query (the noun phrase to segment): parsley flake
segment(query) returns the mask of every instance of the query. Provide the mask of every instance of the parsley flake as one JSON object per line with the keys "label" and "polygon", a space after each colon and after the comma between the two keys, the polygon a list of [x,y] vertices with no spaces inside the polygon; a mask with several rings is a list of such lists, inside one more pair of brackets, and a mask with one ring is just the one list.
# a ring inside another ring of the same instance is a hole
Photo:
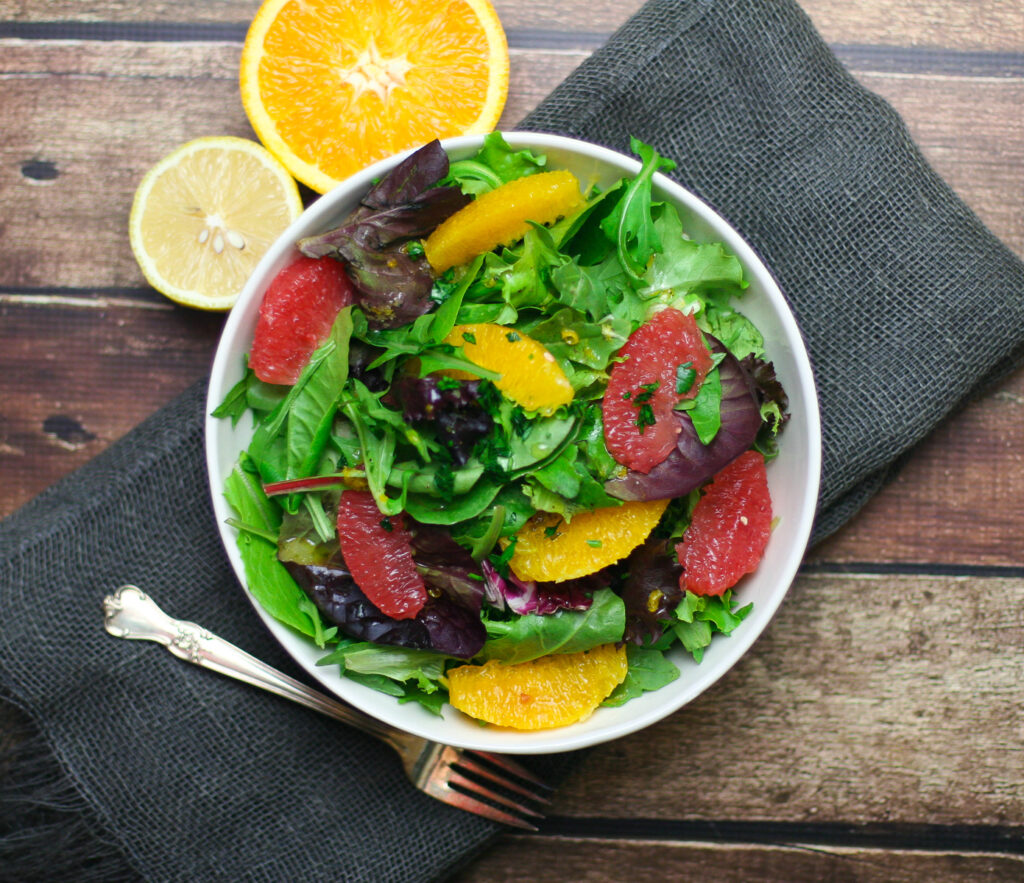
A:
{"label": "parsley flake", "polygon": [[393,525],[391,519],[388,517],[383,517],[380,522],[380,527],[384,530],[389,533],[393,531]]}
{"label": "parsley flake", "polygon": [[696,379],[696,373],[692,361],[688,361],[677,366],[676,377],[676,390],[677,394],[682,395],[690,391]]}
{"label": "parsley flake", "polygon": [[462,334],[463,339],[467,342],[471,344],[476,344],[477,342],[475,335],[471,332],[465,331]]}
{"label": "parsley flake", "polygon": [[508,341],[513,343],[521,340],[521,336],[516,332],[512,331],[505,334]]}
{"label": "parsley flake", "polygon": [[586,542],[587,545],[593,548],[602,548],[602,541],[595,539],[587,539]]}
{"label": "parsley flake", "polygon": [[645,432],[646,427],[655,425],[656,422],[653,410],[650,404],[645,403],[640,406],[637,417],[634,424],[639,428],[641,434]]}

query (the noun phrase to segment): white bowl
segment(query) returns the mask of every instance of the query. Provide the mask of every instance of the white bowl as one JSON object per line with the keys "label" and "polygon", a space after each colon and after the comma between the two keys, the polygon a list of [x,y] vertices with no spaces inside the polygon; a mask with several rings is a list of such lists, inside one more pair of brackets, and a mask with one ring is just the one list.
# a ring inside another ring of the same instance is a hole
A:
{"label": "white bowl", "polygon": [[[673,203],[679,209],[686,232],[696,241],[721,241],[742,263],[750,286],[736,305],[764,334],[767,353],[789,397],[791,418],[780,436],[780,454],[767,467],[776,524],[760,567],[736,588],[737,603],[754,602],[753,611],[729,637],[716,635],[699,666],[679,648],[674,659],[682,674],[675,682],[616,708],[600,708],[585,722],[531,733],[484,727],[446,705],[442,718],[413,703],[405,704],[341,676],[336,666],[316,667],[316,661],[324,655],[311,641],[271,618],[247,591],[259,617],[296,661],[328,690],[380,720],[431,740],[474,749],[523,754],[558,752],[577,749],[625,736],[664,718],[707,690],[742,657],[769,623],[793,580],[808,542],[817,499],[820,467],[820,430],[817,400],[810,364],[796,323],[774,279],[753,250],[722,217],[691,193],[659,173],[654,178],[655,198]],[[262,296],[274,275],[299,255],[294,245],[300,238],[329,229],[349,213],[374,181],[399,162],[405,154],[380,161],[351,177],[311,205],[274,244],[255,269],[228,318],[215,356],[208,396],[208,415],[241,377],[243,354],[249,350]],[[635,159],[575,139],[515,131],[504,136],[512,147],[532,149],[548,156],[548,168],[569,168],[584,185],[594,182],[607,185],[625,175],[636,175],[641,165]],[[214,508],[227,553],[241,584],[245,586],[244,570],[235,541],[235,530],[225,523],[232,514],[222,494],[225,479],[250,439],[253,424],[246,418],[233,428],[228,420],[206,418],[206,451]],[[442,142],[453,160],[474,154],[483,136],[465,136]]]}

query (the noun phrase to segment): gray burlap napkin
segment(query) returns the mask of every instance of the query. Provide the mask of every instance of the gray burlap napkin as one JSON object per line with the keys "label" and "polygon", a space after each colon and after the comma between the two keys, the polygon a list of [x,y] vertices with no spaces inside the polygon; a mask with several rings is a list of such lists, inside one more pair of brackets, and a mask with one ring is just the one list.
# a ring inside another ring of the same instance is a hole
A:
{"label": "gray burlap napkin", "polygon": [[[182,663],[149,644],[116,641],[101,630],[100,599],[120,582],[135,582],[150,591],[172,615],[198,621],[284,670],[295,671],[260,624],[235,583],[219,545],[205,483],[201,436],[203,389],[199,384],[75,475],[55,486],[0,525],[0,691],[33,721],[24,734],[7,735],[0,760],[0,879],[301,880],[413,881],[443,878],[489,841],[495,828],[411,790],[385,746],[280,700]],[[678,162],[677,178],[720,209],[759,249],[794,307],[816,366],[825,430],[825,473],[816,537],[836,529],[878,487],[898,457],[982,384],[1019,363],[1024,322],[1024,268],[927,167],[891,108],[855,85],[791,1],[654,0],[524,122],[525,128],[561,132],[624,149],[633,133]],[[557,779],[570,759],[547,758],[544,771]]]}

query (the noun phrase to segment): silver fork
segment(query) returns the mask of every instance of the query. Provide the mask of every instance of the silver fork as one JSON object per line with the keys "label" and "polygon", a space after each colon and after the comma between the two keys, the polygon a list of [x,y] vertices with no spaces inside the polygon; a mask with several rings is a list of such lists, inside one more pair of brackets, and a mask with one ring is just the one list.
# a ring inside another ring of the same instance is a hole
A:
{"label": "silver fork", "polygon": [[[174,656],[283,696],[381,739],[398,753],[408,777],[416,788],[443,802],[497,822],[529,830],[538,830],[532,822],[544,817],[537,807],[549,803],[550,787],[532,773],[506,757],[490,753],[455,748],[401,731],[308,687],[195,624],[170,618],[137,586],[125,585],[103,599],[106,632],[121,638],[151,640],[164,645]],[[502,788],[503,794],[483,782]]]}

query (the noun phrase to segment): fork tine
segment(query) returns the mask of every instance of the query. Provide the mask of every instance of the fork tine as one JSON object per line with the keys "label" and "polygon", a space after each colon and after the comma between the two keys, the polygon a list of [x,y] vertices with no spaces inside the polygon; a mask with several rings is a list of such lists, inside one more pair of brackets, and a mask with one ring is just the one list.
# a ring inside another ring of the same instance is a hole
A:
{"label": "fork tine", "polygon": [[555,791],[554,787],[548,784],[521,765],[513,761],[508,756],[481,751],[468,751],[463,752],[464,757],[479,758],[496,767],[514,775],[523,780],[550,792]]}
{"label": "fork tine", "polygon": [[[539,794],[505,776],[498,775],[486,766],[477,762],[474,756],[475,752],[465,752],[456,764],[456,768],[472,773],[479,777],[484,778],[508,790],[541,804],[550,804],[550,799],[545,795]],[[547,790],[551,790],[547,785],[532,777],[529,781],[536,786]]]}
{"label": "fork tine", "polygon": [[450,782],[432,781],[423,789],[428,794],[443,802],[469,812],[509,826],[536,832],[538,828],[525,819],[504,811],[482,801],[478,800],[463,792],[450,787]]}
{"label": "fork tine", "polygon": [[538,831],[537,825],[531,825],[524,819],[470,796],[454,789],[447,789],[441,794],[431,790],[430,794],[443,802],[482,816],[496,822],[526,831]]}
{"label": "fork tine", "polygon": [[538,818],[543,818],[543,813],[535,809],[490,789],[478,782],[461,774],[456,768],[450,768],[448,779],[450,785],[457,785],[461,789],[467,790],[478,796],[493,801],[527,816]]}

